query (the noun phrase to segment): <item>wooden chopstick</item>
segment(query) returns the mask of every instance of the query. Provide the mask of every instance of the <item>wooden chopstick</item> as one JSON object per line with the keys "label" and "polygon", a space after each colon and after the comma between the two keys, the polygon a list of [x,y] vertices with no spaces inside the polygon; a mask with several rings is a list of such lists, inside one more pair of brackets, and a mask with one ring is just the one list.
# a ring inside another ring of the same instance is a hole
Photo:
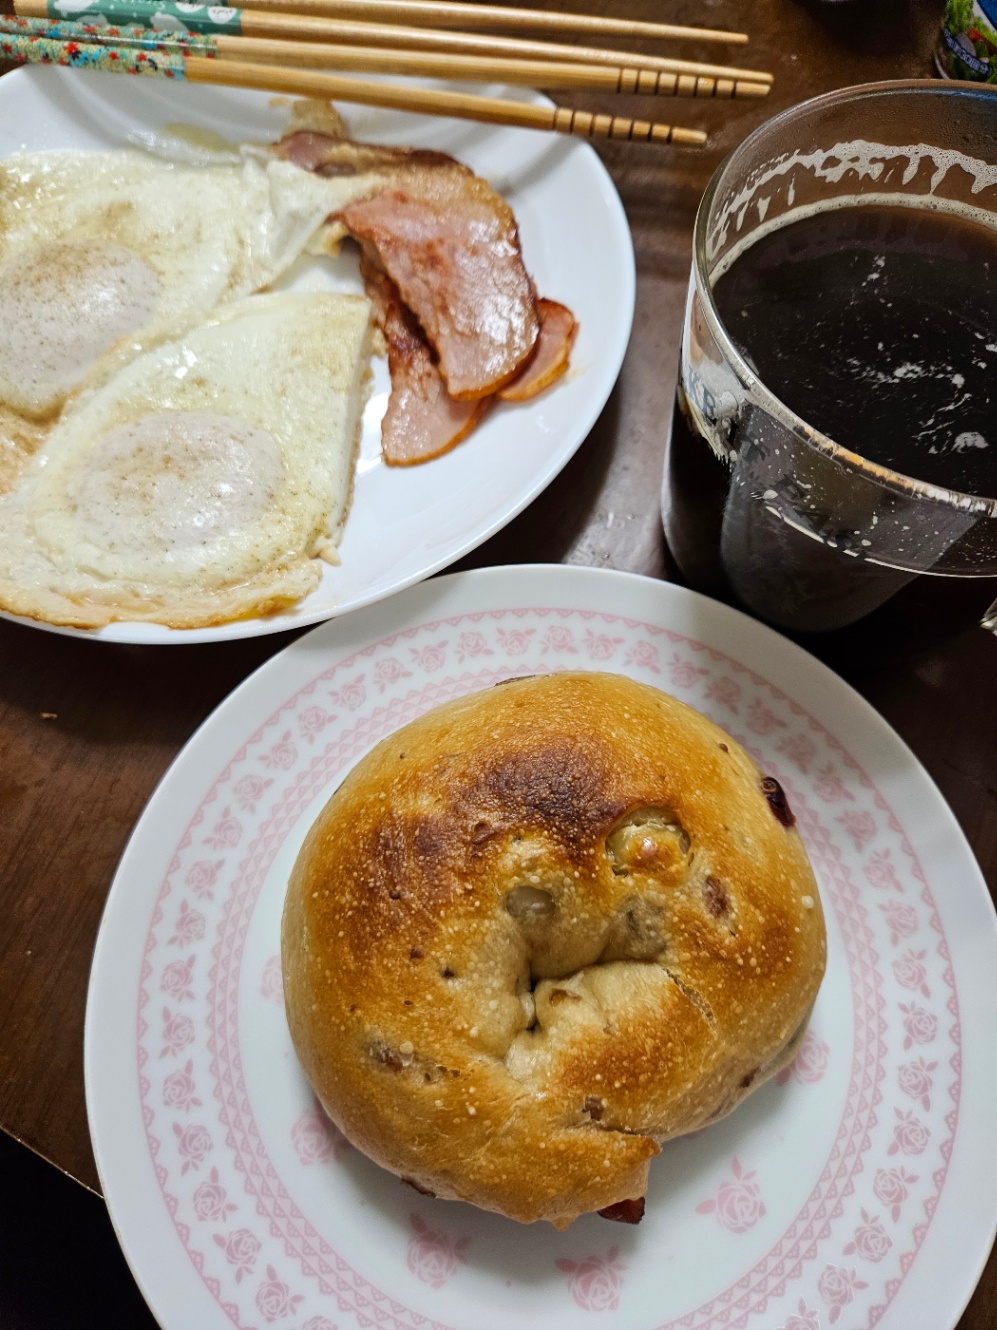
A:
{"label": "wooden chopstick", "polygon": [[681,39],[742,44],[749,40],[746,33],[708,28],[492,5],[460,3],[453,0],[266,0],[266,8],[282,12],[327,17],[348,17],[359,20],[394,21],[416,26],[482,30],[582,33],[603,37],[616,36],[657,40]]}
{"label": "wooden chopstick", "polygon": [[[772,84],[772,75],[768,72],[631,52],[467,33],[439,32],[419,28],[326,19],[248,9],[205,8],[183,13],[183,24],[188,31],[383,46],[395,48],[453,52],[459,54],[590,63],[719,79],[730,79]],[[86,9],[74,10],[73,20],[85,22],[90,14],[100,23],[107,19],[117,24],[138,24],[157,31],[164,7],[155,0],[91,0]],[[55,0],[13,0],[17,15],[61,20],[55,10]]]}
{"label": "wooden chopstick", "polygon": [[149,50],[176,50],[188,55],[290,66],[478,81],[498,81],[531,87],[587,89],[606,92],[717,98],[765,97],[770,85],[739,80],[707,78],[596,65],[459,56],[438,53],[251,38],[225,35],[158,33],[139,26],[107,27],[83,22],[0,16],[0,32],[75,42],[118,45]]}
{"label": "wooden chopstick", "polygon": [[498,81],[520,86],[554,89],[583,89],[615,93],[726,99],[767,96],[772,89],[769,84],[739,79],[725,79],[590,64],[459,55],[394,49],[221,36],[213,38],[218,58],[255,60],[264,63],[479,82]]}
{"label": "wooden chopstick", "polygon": [[663,144],[702,145],[708,137],[702,131],[658,123],[460,93],[401,86],[297,69],[288,69],[183,54],[181,42],[173,50],[148,50],[133,46],[63,41],[44,36],[0,35],[0,56],[25,63],[54,64],[223,86],[233,86],[484,122],[492,124],[543,130],[585,138],[607,138]]}

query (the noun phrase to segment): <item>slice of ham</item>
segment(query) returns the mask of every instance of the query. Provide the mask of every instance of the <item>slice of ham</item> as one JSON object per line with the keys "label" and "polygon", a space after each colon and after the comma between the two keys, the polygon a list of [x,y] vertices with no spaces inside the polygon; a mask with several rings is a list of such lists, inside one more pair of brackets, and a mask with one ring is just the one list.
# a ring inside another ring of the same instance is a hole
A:
{"label": "slice of ham", "polygon": [[540,331],[533,286],[523,263],[517,225],[513,213],[500,195],[468,168],[440,152],[355,143],[313,130],[299,130],[278,143],[273,151],[305,169],[327,176],[366,176],[369,190],[334,216],[358,242],[375,250],[380,264],[397,286],[404,304],[415,315],[437,357],[440,370],[452,397],[469,400],[490,395],[510,381],[532,353]]}
{"label": "slice of ham", "polygon": [[360,243],[362,276],[387,343],[392,390],[382,428],[382,452],[389,465],[422,463],[451,449],[471,432],[496,394],[509,402],[526,401],[564,374],[577,327],[570,311],[553,301],[538,299],[523,264],[515,218],[503,199],[469,169],[442,152],[359,143],[307,127],[289,135],[272,150],[303,168],[321,175],[356,177],[355,200],[330,219]]}
{"label": "slice of ham", "polygon": [[464,169],[435,169],[407,172],[404,183],[347,206],[338,216],[351,236],[375,249],[381,264],[397,287],[404,304],[415,316],[437,356],[439,368],[451,396],[463,400],[489,396],[510,381],[532,352],[540,330],[532,285],[522,261],[517,227],[511,210],[489,185]]}
{"label": "slice of ham", "polygon": [[368,248],[361,253],[361,271],[367,293],[374,305],[376,319],[386,338],[392,387],[387,410],[382,422],[382,455],[388,465],[405,466],[421,463],[449,451],[471,432],[489,406],[490,398],[459,402],[449,395],[432,352],[417,322],[403,304],[396,287],[378,263],[375,255]]}
{"label": "slice of ham", "polygon": [[571,351],[578,325],[571,311],[557,302],[541,297],[536,301],[540,325],[540,330],[534,352],[527,364],[497,395],[502,401],[521,402],[536,396],[560,378],[568,369]]}

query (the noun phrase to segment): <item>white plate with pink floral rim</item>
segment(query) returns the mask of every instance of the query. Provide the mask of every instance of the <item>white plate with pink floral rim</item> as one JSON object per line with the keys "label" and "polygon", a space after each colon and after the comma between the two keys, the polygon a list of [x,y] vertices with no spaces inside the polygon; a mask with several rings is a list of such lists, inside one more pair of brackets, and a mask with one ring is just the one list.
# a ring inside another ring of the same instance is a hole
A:
{"label": "white plate with pink floral rim", "polygon": [[[507,1330],[514,1326],[627,1330],[946,1330],[955,1324],[987,1257],[997,1216],[992,1170],[997,1147],[997,931],[986,887],[961,832],[932,782],[898,737],[847,685],[795,646],[735,611],[680,588],[631,575],[567,567],[529,566],[464,573],[432,581],[304,636],[244,683],[196,733],[154,795],[124,855],[105,912],[94,960],[86,1025],[86,1091],[95,1152],[110,1212],[139,1285],[166,1330],[279,1327],[283,1330]],[[622,671],[695,705],[731,732],[786,789],[819,879],[829,927],[829,965],[809,1032],[794,1065],[717,1127],[667,1145],[653,1166],[645,1221],[633,1228],[587,1216],[562,1234],[418,1195],[364,1158],[322,1117],[296,1062],[283,1014],[278,953],[279,921],[287,875],[308,827],[346,770],[380,738],[439,702],[512,676],[567,668]]]}
{"label": "white plate with pink floral rim", "polygon": [[[614,386],[630,336],[635,294],[634,256],[629,226],[613,181],[590,145],[579,140],[527,130],[354,106],[343,108],[352,135],[359,139],[447,151],[490,181],[511,204],[519,225],[525,261],[541,294],[568,304],[580,323],[569,372],[557,386],[524,405],[499,404],[466,441],[444,456],[418,467],[391,468],[380,459],[380,423],[388,401],[389,381],[385,360],[373,358],[373,392],[366,406],[352,502],[341,546],[341,566],[324,565],[321,586],[287,612],[198,629],[175,630],[157,624],[117,623],[98,630],[51,629],[105,641],[171,645],[239,638],[304,627],[382,599],[452,563],[506,525],[551,483],[588,435]],[[0,159],[17,150],[76,149],[88,151],[147,144],[176,122],[219,134],[229,142],[275,141],[289,123],[287,107],[266,93],[38,66],[15,71],[0,80]],[[344,251],[338,258],[302,258],[276,286],[362,292],[356,253]],[[535,101],[547,100],[523,89],[487,88],[488,93]]]}

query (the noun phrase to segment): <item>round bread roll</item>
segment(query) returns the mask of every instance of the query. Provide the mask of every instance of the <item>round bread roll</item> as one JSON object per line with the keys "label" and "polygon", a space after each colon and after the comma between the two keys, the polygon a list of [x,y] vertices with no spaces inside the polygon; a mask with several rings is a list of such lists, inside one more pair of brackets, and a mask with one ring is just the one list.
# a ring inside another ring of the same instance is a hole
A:
{"label": "round bread roll", "polygon": [[298,1056],[325,1110],[350,1141],[381,1165],[438,1198],[460,1199],[524,1222],[549,1220],[560,1228],[590,1210],[634,1220],[646,1190],[649,1162],[668,1138],[696,1130],[726,1114],[789,1061],[805,1027],[825,966],[825,931],[815,880],[783,792],[730,737],[698,712],[653,688],[609,674],[560,673],[517,680],[440,706],[375,746],[338,788],[311,829],[293,869],[283,917],[282,952],[287,1015]]}

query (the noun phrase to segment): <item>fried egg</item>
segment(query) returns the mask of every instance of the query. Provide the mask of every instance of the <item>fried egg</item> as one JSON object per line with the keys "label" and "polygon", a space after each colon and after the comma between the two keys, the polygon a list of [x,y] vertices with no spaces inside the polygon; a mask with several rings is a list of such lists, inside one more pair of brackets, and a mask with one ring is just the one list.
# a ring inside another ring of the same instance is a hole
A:
{"label": "fried egg", "polygon": [[0,498],[0,608],[54,624],[93,628],[120,619],[153,621],[176,627],[204,626],[282,609],[317,587],[321,576],[320,556],[332,559],[349,504],[370,355],[371,309],[366,298],[326,292],[291,292],[251,297],[228,307],[200,328],[138,356],[106,384],[67,409],[9,492]]}
{"label": "fried egg", "polygon": [[102,383],[132,357],[165,340],[180,336],[221,306],[267,287],[295,261],[330,214],[366,187],[358,178],[324,178],[249,148],[238,159],[198,166],[165,161],[140,151],[17,153],[0,163],[0,489],[4,489],[71,395]]}

